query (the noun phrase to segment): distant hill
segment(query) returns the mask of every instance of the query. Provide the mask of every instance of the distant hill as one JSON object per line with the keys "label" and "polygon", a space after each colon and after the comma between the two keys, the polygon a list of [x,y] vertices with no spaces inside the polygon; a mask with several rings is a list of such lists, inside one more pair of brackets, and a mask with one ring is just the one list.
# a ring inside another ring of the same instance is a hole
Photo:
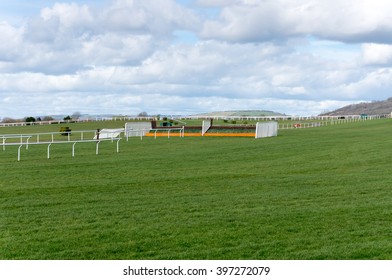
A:
{"label": "distant hill", "polygon": [[382,101],[362,102],[364,103],[354,104],[348,105],[339,109],[329,112],[320,115],[323,116],[327,116],[350,115],[358,115],[362,114],[375,115],[380,115],[391,114],[392,110],[392,98],[389,98],[388,100]]}
{"label": "distant hill", "polygon": [[196,115],[201,117],[206,116],[220,116],[225,117],[225,116],[229,117],[232,116],[255,117],[262,116],[260,117],[267,116],[286,116],[283,114],[271,111],[263,110],[238,110],[234,111],[222,111],[206,113],[198,114]]}

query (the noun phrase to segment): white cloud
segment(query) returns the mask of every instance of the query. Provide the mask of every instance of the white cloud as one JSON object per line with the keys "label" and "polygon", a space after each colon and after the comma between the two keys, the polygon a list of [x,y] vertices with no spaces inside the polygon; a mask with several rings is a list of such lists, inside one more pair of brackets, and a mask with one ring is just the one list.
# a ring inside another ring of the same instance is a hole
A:
{"label": "white cloud", "polygon": [[277,0],[259,1],[239,0],[233,3],[223,6],[219,18],[206,21],[200,36],[204,38],[226,40],[235,42],[279,40],[292,36],[312,35],[318,37],[346,42],[391,41],[389,34],[392,30],[391,14],[392,10],[392,2],[381,0],[348,0],[344,1],[318,0]]}
{"label": "white cloud", "polygon": [[[61,74],[66,73],[74,73],[84,69],[86,65],[124,65],[141,63],[146,57],[162,46],[167,46],[173,37],[173,32],[178,29],[195,29],[198,19],[190,10],[180,6],[172,0],[157,1],[115,1],[109,6],[104,9],[90,8],[86,5],[79,5],[75,3],[56,3],[51,7],[43,8],[40,14],[27,20],[23,26],[16,28],[5,22],[0,24],[1,35],[4,42],[0,48],[0,71],[26,71]],[[2,56],[12,57],[12,65],[3,63],[8,59]]]}
{"label": "white cloud", "polygon": [[129,0],[117,0],[109,7],[98,15],[102,21],[101,28],[114,31],[143,32],[148,32],[156,36],[171,36],[174,29],[193,29],[198,23],[198,19],[192,11],[178,4],[173,0],[164,0],[160,1],[150,0],[139,1]]}
{"label": "white cloud", "polygon": [[54,18],[58,19],[61,26],[65,28],[79,28],[84,26],[91,27],[94,21],[94,16],[90,10],[88,6],[84,5],[80,6],[75,3],[55,3],[52,8],[46,8],[42,9],[41,13],[41,17],[44,21],[48,22]]}
{"label": "white cloud", "polygon": [[237,0],[197,0],[197,4],[201,6],[208,7],[222,7],[234,5],[239,3],[241,1]]}
{"label": "white cloud", "polygon": [[362,78],[340,86],[341,92],[346,98],[355,99],[379,100],[383,100],[391,97],[392,79],[392,68],[380,68],[372,71],[366,72]]}
{"label": "white cloud", "polygon": [[79,51],[80,58],[88,65],[126,65],[138,63],[149,55],[153,50],[154,43],[152,37],[148,35],[134,35],[130,36],[111,33],[106,33],[106,34],[94,36],[82,42],[82,45]]}
{"label": "white cloud", "polygon": [[0,108],[0,115],[14,115],[22,112],[58,113],[62,110],[69,114],[74,112],[134,114],[143,111],[159,113],[194,113],[225,109],[265,109],[287,113],[316,114],[352,102],[388,98],[392,87],[392,48],[390,42],[392,2],[359,0],[336,1],[318,0],[229,0],[199,0],[183,5],[173,0],[116,0],[97,6],[66,1],[41,8],[39,13],[28,16],[18,25],[0,19],[0,102],[7,105]]}
{"label": "white cloud", "polygon": [[14,58],[19,56],[19,53],[22,48],[23,41],[22,36],[23,31],[22,28],[16,28],[10,25],[6,22],[0,22],[0,42],[1,40],[0,49],[0,62],[8,62],[12,63],[14,60]]}
{"label": "white cloud", "polygon": [[384,65],[391,64],[392,62],[392,45],[371,43],[369,44],[364,44],[363,47],[363,60],[365,64],[376,65]]}

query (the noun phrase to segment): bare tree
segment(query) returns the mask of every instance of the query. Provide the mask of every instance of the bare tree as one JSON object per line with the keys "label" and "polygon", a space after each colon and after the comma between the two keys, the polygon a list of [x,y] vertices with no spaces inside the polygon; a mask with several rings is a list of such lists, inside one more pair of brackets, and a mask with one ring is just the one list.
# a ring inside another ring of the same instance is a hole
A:
{"label": "bare tree", "polygon": [[55,119],[51,116],[45,116],[44,118],[43,116],[43,121],[51,121]]}
{"label": "bare tree", "polygon": [[80,118],[81,114],[81,113],[77,111],[75,112],[71,115],[72,119],[76,120]]}
{"label": "bare tree", "polygon": [[140,117],[148,117],[148,113],[146,112],[142,112],[137,115]]}
{"label": "bare tree", "polygon": [[13,123],[21,121],[19,120],[8,117],[4,117],[2,120],[3,123]]}

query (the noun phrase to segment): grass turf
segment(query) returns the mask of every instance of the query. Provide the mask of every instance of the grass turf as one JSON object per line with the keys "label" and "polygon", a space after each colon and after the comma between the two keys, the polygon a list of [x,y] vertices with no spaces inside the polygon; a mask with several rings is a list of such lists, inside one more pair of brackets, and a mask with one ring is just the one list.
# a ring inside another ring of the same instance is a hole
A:
{"label": "grass turf", "polygon": [[28,151],[22,150],[22,162],[16,162],[16,147],[7,147],[6,151],[0,151],[0,259],[390,259],[392,255],[392,208],[391,141],[392,137],[391,120],[377,120],[366,122],[316,128],[279,131],[279,137],[263,139],[241,138],[162,138],[155,140],[151,138],[124,140],[120,142],[120,153],[115,153],[115,143],[101,143],[99,156],[95,155],[95,144],[76,144],[76,158],[71,158],[71,145],[54,145],[51,149],[51,160],[46,160],[46,146],[30,146]]}

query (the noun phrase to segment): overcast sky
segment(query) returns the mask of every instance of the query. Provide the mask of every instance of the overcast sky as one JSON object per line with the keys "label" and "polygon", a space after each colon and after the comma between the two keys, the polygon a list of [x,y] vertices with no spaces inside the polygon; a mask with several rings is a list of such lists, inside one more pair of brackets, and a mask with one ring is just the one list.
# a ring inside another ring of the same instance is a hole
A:
{"label": "overcast sky", "polygon": [[392,96],[392,1],[382,0],[90,0],[59,1],[39,0],[0,0],[0,117],[17,117],[80,113],[85,114],[116,114],[133,115],[144,111],[150,114],[188,114],[227,110],[261,109],[296,115],[315,115],[353,103],[386,99]]}

